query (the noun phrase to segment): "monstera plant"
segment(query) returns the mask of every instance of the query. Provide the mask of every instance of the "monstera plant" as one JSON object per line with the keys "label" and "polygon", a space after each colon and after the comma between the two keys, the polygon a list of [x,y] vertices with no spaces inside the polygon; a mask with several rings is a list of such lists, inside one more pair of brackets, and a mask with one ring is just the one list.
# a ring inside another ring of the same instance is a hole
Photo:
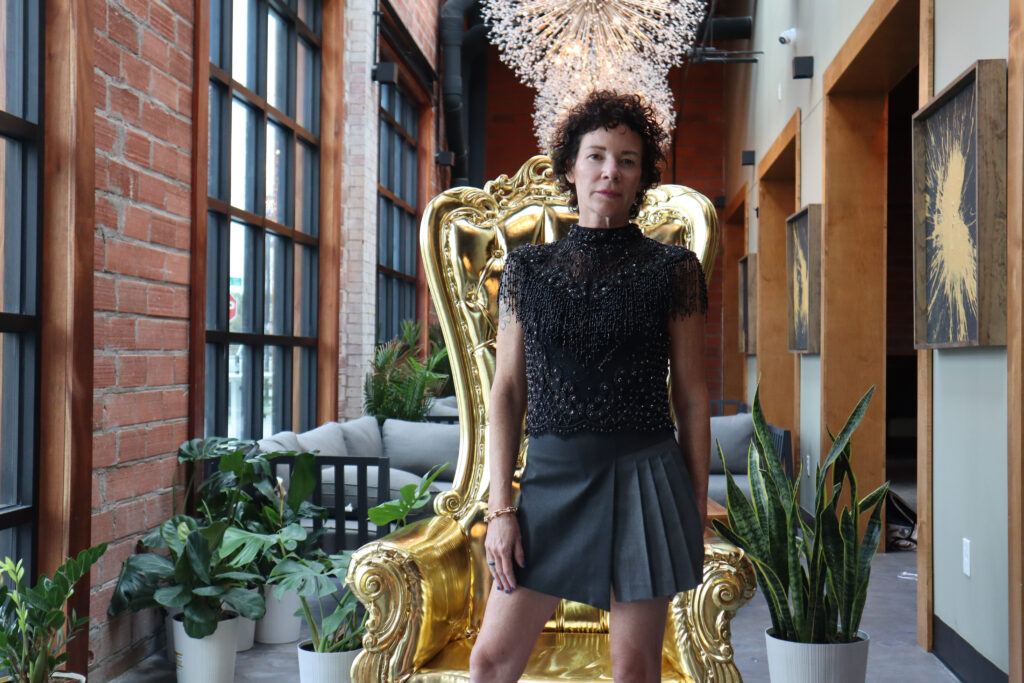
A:
{"label": "monstera plant", "polygon": [[[770,614],[772,627],[766,634],[772,680],[794,683],[803,679],[777,657],[773,662],[773,649],[791,652],[788,642],[821,645],[856,644],[857,648],[834,648],[836,656],[816,657],[832,669],[812,674],[812,681],[864,680],[867,651],[867,635],[859,630],[874,556],[881,536],[881,506],[889,487],[888,481],[861,499],[851,459],[851,437],[864,416],[874,391],[873,386],[860,400],[842,429],[832,439],[832,446],[824,462],[816,468],[814,516],[806,521],[800,513],[798,486],[786,475],[775,449],[756,391],[752,411],[755,439],[748,452],[749,498],[743,493],[726,467],[728,524],[713,522],[718,535],[742,549],[751,561]],[[863,657],[852,663],[843,663],[834,657]],[[861,528],[861,517],[867,512],[867,522]],[[830,671],[845,671],[833,676]]]}

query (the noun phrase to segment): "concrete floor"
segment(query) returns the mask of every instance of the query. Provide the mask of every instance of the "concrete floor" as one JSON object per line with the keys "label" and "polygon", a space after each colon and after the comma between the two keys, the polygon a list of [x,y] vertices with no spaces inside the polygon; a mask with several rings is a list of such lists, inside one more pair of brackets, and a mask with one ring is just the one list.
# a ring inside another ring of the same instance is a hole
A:
{"label": "concrete floor", "polygon": [[[916,573],[916,552],[893,552],[876,555],[872,565],[872,580],[861,626],[870,636],[867,680],[873,683],[936,683],[958,680],[937,658],[918,647],[916,631],[916,578],[900,578],[903,572]],[[770,623],[767,607],[762,596],[758,594],[740,611],[732,622],[733,643],[737,663],[746,683],[769,682],[764,631]],[[264,645],[257,644],[253,649],[237,655],[235,681],[244,683],[266,681],[286,682],[298,680],[296,644]],[[115,679],[112,683],[174,683],[175,677],[172,666],[161,652],[146,659],[132,670]]]}

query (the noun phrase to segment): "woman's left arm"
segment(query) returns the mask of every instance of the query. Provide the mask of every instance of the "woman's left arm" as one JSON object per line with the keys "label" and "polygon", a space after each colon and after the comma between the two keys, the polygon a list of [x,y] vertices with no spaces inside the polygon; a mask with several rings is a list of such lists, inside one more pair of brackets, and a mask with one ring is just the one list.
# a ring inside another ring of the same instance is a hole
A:
{"label": "woman's left arm", "polygon": [[671,316],[669,324],[671,346],[670,353],[671,397],[678,430],[678,439],[694,489],[701,516],[702,529],[706,527],[710,442],[709,400],[705,375],[705,352],[704,315],[698,310],[683,317]]}

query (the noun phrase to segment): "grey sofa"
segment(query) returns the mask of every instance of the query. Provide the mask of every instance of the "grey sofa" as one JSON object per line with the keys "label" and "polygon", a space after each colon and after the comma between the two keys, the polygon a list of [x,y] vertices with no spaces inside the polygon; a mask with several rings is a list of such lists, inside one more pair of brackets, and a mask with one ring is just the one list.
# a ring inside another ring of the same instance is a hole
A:
{"label": "grey sofa", "polygon": [[[754,432],[752,416],[749,412],[740,412],[734,415],[715,415],[711,417],[711,437],[709,487],[708,496],[722,505],[726,505],[727,480],[725,470],[727,469],[741,490],[749,496],[750,488],[747,473],[747,457],[749,445],[754,441]],[[787,474],[792,476],[791,435],[789,431],[772,425],[767,425],[772,435],[773,444]],[[725,461],[724,467],[716,444],[720,444]]]}
{"label": "grey sofa", "polygon": [[[329,422],[303,433],[283,431],[259,441],[258,446],[264,451],[283,451],[314,452],[324,456],[386,456],[389,460],[388,500],[399,498],[402,486],[416,484],[434,465],[449,462],[449,466],[439,474],[430,487],[431,500],[425,506],[410,513],[408,522],[433,514],[432,501],[438,493],[450,489],[458,454],[459,425],[430,422],[411,422],[389,418],[380,426],[374,416],[364,416],[347,422]],[[358,496],[356,465],[344,465],[344,503],[350,509],[356,509]],[[326,467],[321,475],[323,491],[322,505],[333,509],[336,492],[334,467]],[[378,477],[377,466],[367,467],[366,477],[371,506],[376,504]]]}

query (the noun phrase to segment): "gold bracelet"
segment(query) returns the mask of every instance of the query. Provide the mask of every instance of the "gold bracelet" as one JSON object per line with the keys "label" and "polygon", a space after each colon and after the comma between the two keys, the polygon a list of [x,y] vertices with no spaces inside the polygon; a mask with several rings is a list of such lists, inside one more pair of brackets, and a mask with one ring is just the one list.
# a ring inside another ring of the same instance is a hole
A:
{"label": "gold bracelet", "polygon": [[518,509],[514,506],[510,506],[491,512],[484,517],[484,521],[488,523],[497,517],[506,514],[513,513]]}

